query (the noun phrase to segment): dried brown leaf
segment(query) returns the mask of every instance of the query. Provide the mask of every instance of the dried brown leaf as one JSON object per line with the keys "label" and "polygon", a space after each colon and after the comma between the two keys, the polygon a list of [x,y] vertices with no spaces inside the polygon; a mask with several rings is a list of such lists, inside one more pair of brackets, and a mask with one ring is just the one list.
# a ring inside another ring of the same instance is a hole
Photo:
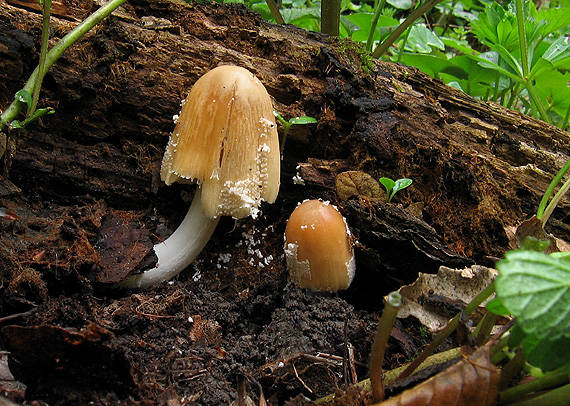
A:
{"label": "dried brown leaf", "polygon": [[377,181],[368,174],[360,171],[346,171],[337,175],[335,182],[336,191],[340,200],[343,201],[354,195],[359,196],[363,196],[371,198],[382,198],[381,190],[379,182]]}
{"label": "dried brown leaf", "polygon": [[490,362],[489,346],[480,348],[474,353],[451,367],[411,389],[405,391],[399,395],[376,405],[392,406],[488,406],[493,404],[498,395],[499,369]]}

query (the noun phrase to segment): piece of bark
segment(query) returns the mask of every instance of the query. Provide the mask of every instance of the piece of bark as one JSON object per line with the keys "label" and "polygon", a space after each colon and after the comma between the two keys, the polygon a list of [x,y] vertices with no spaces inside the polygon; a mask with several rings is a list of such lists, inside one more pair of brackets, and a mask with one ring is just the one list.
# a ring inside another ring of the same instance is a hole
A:
{"label": "piece of bark", "polygon": [[[29,127],[28,134],[17,135],[17,146],[9,179],[26,193],[67,204],[86,194],[103,199],[112,207],[130,210],[153,207],[176,223],[187,209],[180,204],[180,187],[162,187],[156,176],[164,148],[181,100],[198,77],[218,64],[240,64],[256,74],[274,99],[276,108],[285,117],[304,115],[314,116],[320,121],[299,137],[292,133],[285,152],[281,192],[277,205],[267,211],[278,219],[285,219],[298,202],[306,198],[321,197],[336,199],[334,189],[314,183],[303,188],[291,182],[298,164],[314,158],[343,162],[346,170],[362,170],[373,177],[412,178],[415,184],[397,195],[396,203],[422,202],[425,225],[434,229],[442,249],[426,270],[434,272],[448,257],[500,257],[509,244],[503,227],[516,224],[536,211],[537,203],[553,175],[570,154],[567,136],[563,131],[494,104],[478,101],[412,68],[384,62],[364,63],[356,47],[327,36],[269,23],[243,7],[231,5],[189,5],[182,2],[132,0],[66,52],[45,77],[40,105],[55,107],[56,113]],[[0,107],[5,108],[36,65],[41,15],[0,2]],[[53,42],[76,24],[71,19],[52,18]],[[551,231],[565,239],[569,234],[563,224],[554,219]],[[565,199],[554,215],[555,219],[569,205]],[[396,240],[407,233],[396,225]],[[382,248],[374,246],[364,247],[372,252]],[[372,266],[387,267],[375,259]],[[374,228],[364,232],[374,236]]]}

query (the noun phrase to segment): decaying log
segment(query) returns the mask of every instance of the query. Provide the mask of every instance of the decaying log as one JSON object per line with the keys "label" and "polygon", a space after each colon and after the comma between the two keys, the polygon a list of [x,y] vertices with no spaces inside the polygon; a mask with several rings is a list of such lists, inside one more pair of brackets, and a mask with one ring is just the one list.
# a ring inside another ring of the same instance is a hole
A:
{"label": "decaying log", "polygon": [[[407,251],[429,262],[433,271],[441,264],[458,265],[502,255],[509,243],[504,229],[530,216],[552,177],[570,154],[567,134],[556,128],[491,103],[480,102],[412,68],[384,62],[369,62],[355,44],[288,26],[276,26],[240,6],[187,4],[182,1],[132,0],[66,52],[46,75],[40,106],[54,106],[56,113],[31,126],[26,134],[13,134],[16,144],[9,180],[22,189],[22,196],[68,205],[82,202],[86,195],[102,200],[115,209],[128,210],[154,209],[176,222],[186,210],[179,205],[182,187],[162,187],[156,173],[181,100],[199,76],[219,64],[240,64],[255,73],[266,86],[282,116],[308,115],[318,118],[318,124],[299,129],[291,135],[286,147],[280,200],[269,210],[280,230],[295,204],[304,198],[323,197],[342,205],[360,240],[364,268],[399,268],[398,261],[389,256],[399,249],[399,258],[408,258]],[[5,108],[37,64],[40,33],[40,14],[0,0],[0,107]],[[400,207],[357,201],[340,202],[335,198],[334,177],[340,170],[361,170],[375,177],[413,178],[413,187],[399,193],[395,201],[405,206],[415,202],[423,204],[416,227]],[[65,11],[52,18],[52,45],[97,6],[86,0],[61,4]],[[561,219],[569,204],[565,200],[553,217],[551,231],[565,238],[569,233]],[[305,187],[292,182],[300,163]],[[7,191],[0,198],[7,202],[15,196]],[[320,166],[311,164],[310,157],[319,160]],[[382,243],[388,242],[389,252],[383,251]],[[418,267],[422,261],[413,261],[408,265]]]}

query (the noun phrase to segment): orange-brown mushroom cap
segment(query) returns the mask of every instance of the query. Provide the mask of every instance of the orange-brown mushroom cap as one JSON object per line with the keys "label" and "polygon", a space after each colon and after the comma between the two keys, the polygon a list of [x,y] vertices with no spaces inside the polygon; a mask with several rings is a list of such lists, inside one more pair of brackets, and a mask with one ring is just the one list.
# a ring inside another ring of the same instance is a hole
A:
{"label": "orange-brown mushroom cap", "polygon": [[307,200],[298,206],[291,215],[287,223],[285,234],[285,249],[287,266],[291,280],[301,287],[317,291],[328,291],[333,292],[348,288],[354,276],[355,264],[351,235],[345,220],[338,210],[331,203],[318,200]]}
{"label": "orange-brown mushroom cap", "polygon": [[262,200],[273,203],[277,196],[279,188],[280,164],[278,138],[272,102],[263,84],[249,70],[234,66],[220,66],[203,75],[194,85],[183,104],[177,124],[166,149],[161,170],[161,178],[168,185],[181,179],[196,181],[202,187],[202,209],[206,215],[213,218],[223,215],[230,215],[238,219],[251,214],[255,215]]}

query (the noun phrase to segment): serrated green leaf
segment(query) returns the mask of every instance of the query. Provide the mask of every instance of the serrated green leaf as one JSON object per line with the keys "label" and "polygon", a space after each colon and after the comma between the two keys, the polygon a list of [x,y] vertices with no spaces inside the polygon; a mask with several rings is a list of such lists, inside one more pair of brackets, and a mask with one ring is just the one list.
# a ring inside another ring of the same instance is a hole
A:
{"label": "serrated green leaf", "polygon": [[505,259],[496,264],[500,273],[495,282],[497,296],[508,310],[515,316],[522,329],[528,334],[541,339],[547,337],[553,340],[563,337],[570,337],[570,262],[549,256],[540,252],[524,251],[511,251],[506,254]]}
{"label": "serrated green leaf", "polygon": [[290,118],[289,123],[298,125],[316,123],[317,121],[315,118],[307,116],[302,116],[298,117]]}
{"label": "serrated green leaf", "polygon": [[570,348],[570,337],[561,337],[557,339],[544,338],[540,339],[534,336],[526,336],[521,342],[527,361],[533,365],[541,369],[545,372],[553,370],[562,366],[570,364],[570,351],[567,350]]}

